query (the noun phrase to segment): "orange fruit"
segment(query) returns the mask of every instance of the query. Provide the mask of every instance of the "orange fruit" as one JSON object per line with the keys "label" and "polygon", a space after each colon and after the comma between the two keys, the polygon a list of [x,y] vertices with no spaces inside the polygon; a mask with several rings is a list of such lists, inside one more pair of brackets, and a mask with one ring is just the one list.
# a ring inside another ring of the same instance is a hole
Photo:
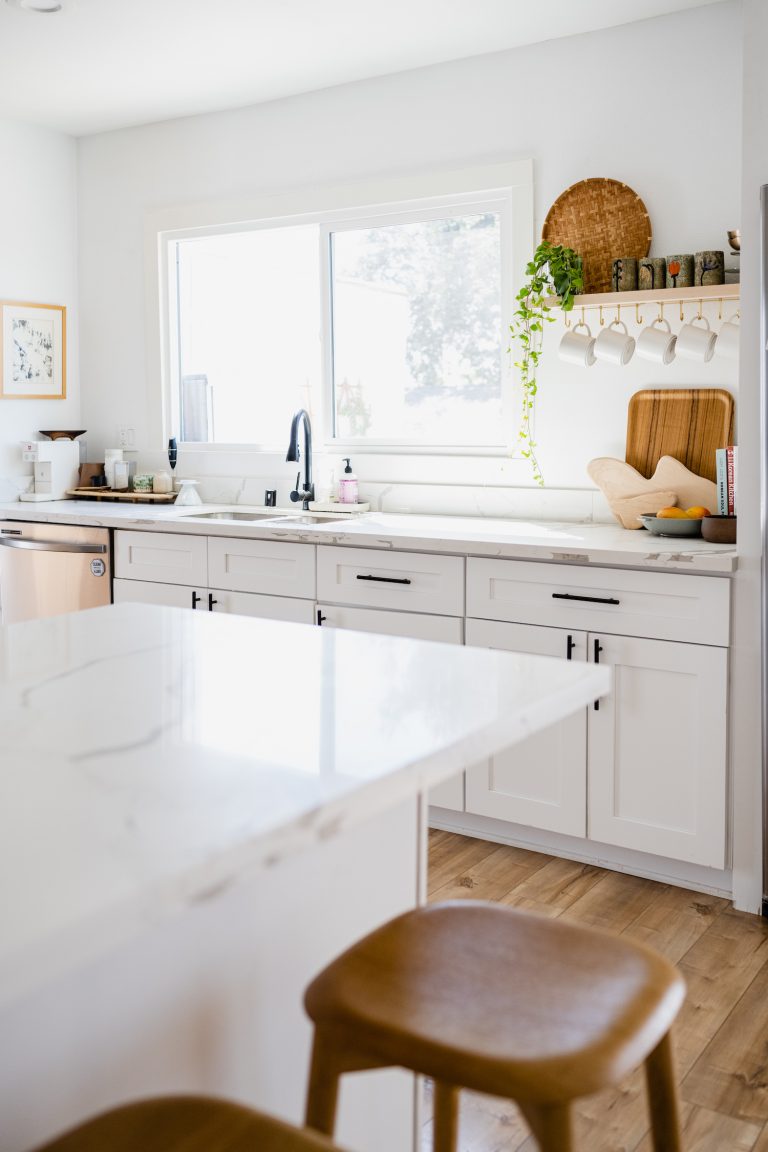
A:
{"label": "orange fruit", "polygon": [[710,510],[703,506],[693,506],[685,509],[685,515],[690,518],[701,518],[711,516]]}
{"label": "orange fruit", "polygon": [[688,518],[687,513],[682,509],[675,506],[659,509],[656,514],[658,518]]}

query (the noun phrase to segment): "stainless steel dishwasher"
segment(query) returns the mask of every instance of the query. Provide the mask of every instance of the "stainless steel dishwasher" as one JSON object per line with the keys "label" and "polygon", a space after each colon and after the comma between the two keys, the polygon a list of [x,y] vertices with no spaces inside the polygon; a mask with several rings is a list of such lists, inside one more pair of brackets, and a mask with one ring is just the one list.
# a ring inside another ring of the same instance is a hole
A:
{"label": "stainless steel dishwasher", "polygon": [[111,551],[109,529],[17,521],[0,521],[0,619],[4,625],[104,605],[111,603]]}

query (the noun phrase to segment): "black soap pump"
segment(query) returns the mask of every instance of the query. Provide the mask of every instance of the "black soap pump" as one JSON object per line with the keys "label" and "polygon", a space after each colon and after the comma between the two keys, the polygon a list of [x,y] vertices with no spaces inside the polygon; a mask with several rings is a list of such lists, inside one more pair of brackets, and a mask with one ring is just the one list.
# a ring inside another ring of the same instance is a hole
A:
{"label": "black soap pump", "polygon": [[356,504],[358,501],[358,481],[356,476],[352,471],[350,458],[342,458],[346,461],[346,466],[339,482],[339,502],[343,504]]}

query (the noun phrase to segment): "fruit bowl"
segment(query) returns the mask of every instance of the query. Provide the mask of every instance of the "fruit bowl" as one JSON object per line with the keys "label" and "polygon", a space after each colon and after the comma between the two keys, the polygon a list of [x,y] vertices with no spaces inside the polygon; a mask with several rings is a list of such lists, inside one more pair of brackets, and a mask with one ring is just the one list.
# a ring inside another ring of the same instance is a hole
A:
{"label": "fruit bowl", "polygon": [[686,517],[676,518],[659,517],[654,514],[646,514],[639,517],[644,526],[653,534],[670,537],[701,537],[702,518],[690,518]]}

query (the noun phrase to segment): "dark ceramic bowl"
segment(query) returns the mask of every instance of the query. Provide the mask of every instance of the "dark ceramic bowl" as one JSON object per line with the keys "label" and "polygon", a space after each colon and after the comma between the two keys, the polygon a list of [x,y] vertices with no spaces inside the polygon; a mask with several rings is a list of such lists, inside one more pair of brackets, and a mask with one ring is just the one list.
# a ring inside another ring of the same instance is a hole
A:
{"label": "dark ceramic bowl", "polygon": [[690,518],[666,518],[648,514],[639,517],[646,528],[652,533],[656,535],[671,537],[700,537],[702,520]]}
{"label": "dark ceramic bowl", "polygon": [[732,544],[736,543],[737,521],[737,516],[709,516],[702,519],[701,526],[702,537],[710,543]]}

